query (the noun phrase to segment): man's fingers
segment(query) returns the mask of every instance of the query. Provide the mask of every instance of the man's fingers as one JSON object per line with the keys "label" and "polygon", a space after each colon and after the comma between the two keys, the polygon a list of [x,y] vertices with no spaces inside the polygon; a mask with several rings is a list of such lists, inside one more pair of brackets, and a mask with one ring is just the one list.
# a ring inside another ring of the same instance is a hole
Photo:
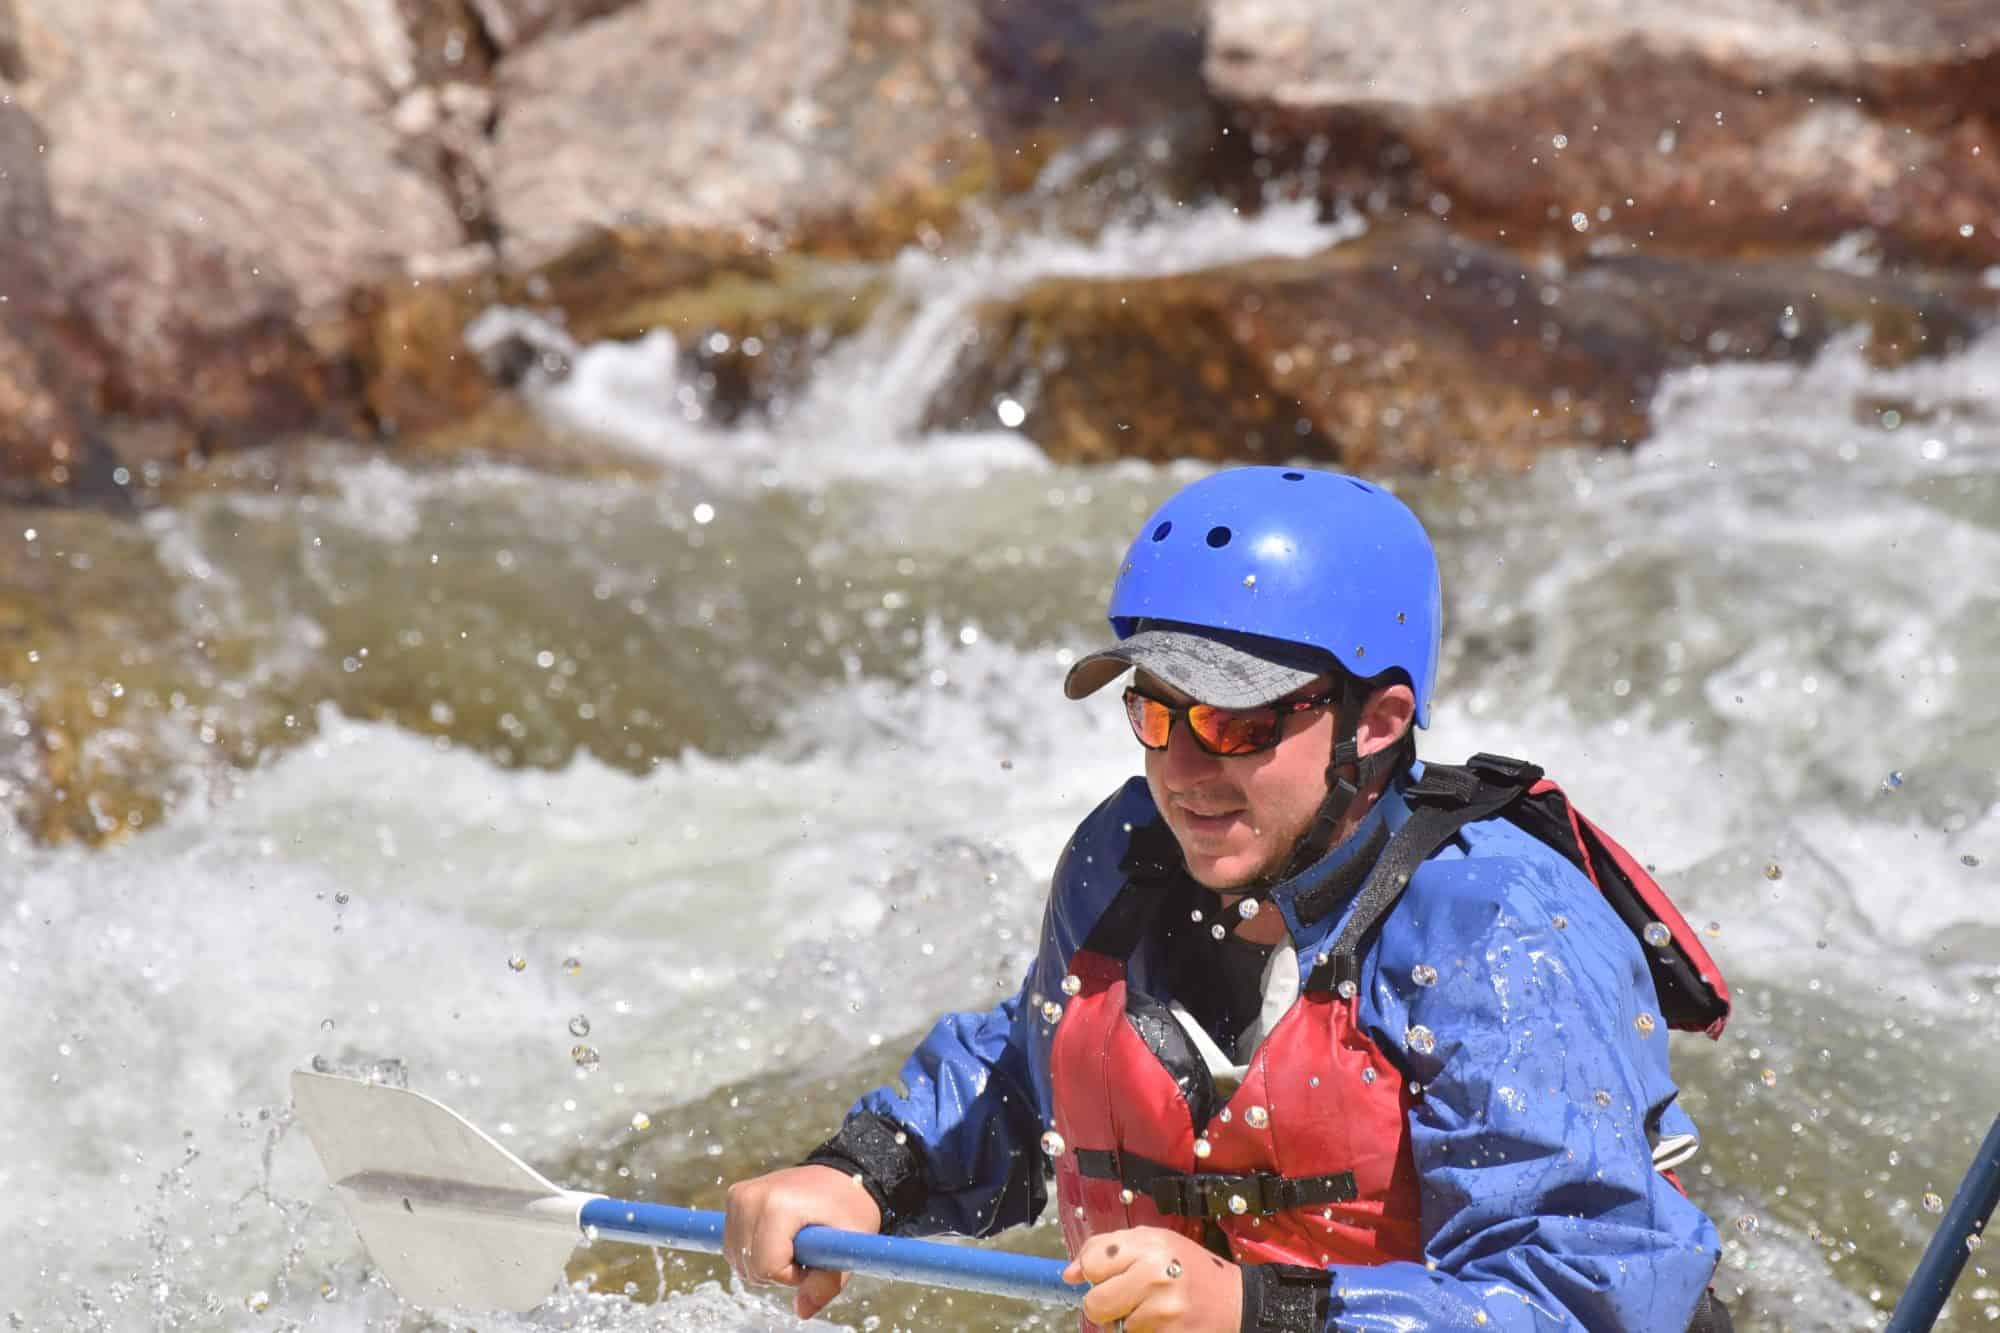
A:
{"label": "man's fingers", "polygon": [[1145,1296],[1149,1285],[1144,1276],[1128,1271],[1093,1284],[1082,1301],[1083,1314],[1094,1324],[1107,1327],[1131,1314]]}
{"label": "man's fingers", "polygon": [[843,1291],[849,1277],[845,1272],[813,1269],[805,1270],[796,1290],[794,1303],[795,1313],[800,1320],[809,1319],[830,1303]]}
{"label": "man's fingers", "polygon": [[1126,1232],[1114,1232],[1093,1237],[1087,1241],[1065,1273],[1066,1280],[1102,1283],[1131,1267],[1140,1248],[1135,1242],[1136,1238]]}

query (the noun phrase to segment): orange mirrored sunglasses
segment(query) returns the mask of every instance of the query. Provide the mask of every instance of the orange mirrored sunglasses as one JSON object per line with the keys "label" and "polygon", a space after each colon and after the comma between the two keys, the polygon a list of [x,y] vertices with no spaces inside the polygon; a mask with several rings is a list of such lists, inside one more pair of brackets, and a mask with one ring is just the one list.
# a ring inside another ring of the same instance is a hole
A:
{"label": "orange mirrored sunglasses", "polygon": [[1247,709],[1230,709],[1199,703],[1177,706],[1142,693],[1136,688],[1128,688],[1123,694],[1127,714],[1135,736],[1147,750],[1165,750],[1174,720],[1181,719],[1201,750],[1220,757],[1235,757],[1257,753],[1274,747],[1282,737],[1287,716],[1336,702],[1337,692]]}

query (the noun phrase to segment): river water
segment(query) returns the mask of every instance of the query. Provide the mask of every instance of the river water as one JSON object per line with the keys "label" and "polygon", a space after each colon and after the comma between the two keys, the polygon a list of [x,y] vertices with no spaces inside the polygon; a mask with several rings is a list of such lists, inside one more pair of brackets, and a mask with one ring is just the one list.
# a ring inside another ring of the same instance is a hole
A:
{"label": "river water", "polygon": [[[294,461],[303,485],[201,494],[96,541],[166,571],[176,623],[209,644],[220,698],[301,738],[239,771],[187,762],[194,791],[164,822],[106,850],[41,849],[10,833],[0,903],[0,1308],[21,1328],[781,1328],[788,1306],[716,1283],[716,1266],[601,1245],[572,1264],[579,1288],[528,1318],[434,1319],[399,1303],[370,1272],[286,1106],[293,1068],[369,1069],[445,1100],[564,1184],[711,1207],[723,1182],[815,1143],[939,1011],[996,1001],[1025,966],[1051,860],[1076,819],[1139,761],[1114,700],[1062,701],[1063,667],[1103,638],[1101,608],[1124,540],[1194,468],[1057,468],[1015,435],[923,436],[911,423],[950,359],[970,301],[1049,272],[1151,273],[1338,243],[1355,229],[1277,208],[1254,221],[1202,210],[1083,242],[1021,241],[951,258],[915,250],[894,265],[899,297],[770,424],[711,430],[662,342],[583,350],[569,379],[537,390],[551,420],[600,432],[659,464],[657,480],[568,480],[495,465],[423,470],[333,442]],[[1524,476],[1398,482],[1442,548],[1449,635],[1428,754],[1452,760],[1479,748],[1533,756],[1661,875],[1737,986],[1739,1013],[1723,1043],[1676,1037],[1685,1097],[1708,1139],[1687,1180],[1727,1238],[1719,1285],[1749,1330],[1850,1330],[1880,1324],[2000,1098],[2000,340],[1949,360],[1882,372],[1841,346],[1806,367],[1728,367],[1679,375],[1659,396],[1655,437],[1633,455],[1552,455]],[[853,1327],[1063,1327],[1067,1320],[1006,1303],[861,1284],[831,1313]],[[1991,1246],[1976,1254],[1942,1329],[1989,1328],[2000,1316]],[[1055,1253],[1047,1224],[1008,1243]]]}

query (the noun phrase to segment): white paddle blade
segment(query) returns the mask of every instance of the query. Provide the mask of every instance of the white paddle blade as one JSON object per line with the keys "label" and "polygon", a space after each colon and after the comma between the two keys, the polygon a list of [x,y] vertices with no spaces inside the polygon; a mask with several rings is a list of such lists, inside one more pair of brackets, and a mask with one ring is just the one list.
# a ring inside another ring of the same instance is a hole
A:
{"label": "white paddle blade", "polygon": [[299,1070],[291,1078],[297,1115],[374,1263],[401,1297],[417,1306],[524,1312],[548,1298],[581,1238],[577,1214],[593,1195],[559,1189],[451,1109],[418,1092]]}

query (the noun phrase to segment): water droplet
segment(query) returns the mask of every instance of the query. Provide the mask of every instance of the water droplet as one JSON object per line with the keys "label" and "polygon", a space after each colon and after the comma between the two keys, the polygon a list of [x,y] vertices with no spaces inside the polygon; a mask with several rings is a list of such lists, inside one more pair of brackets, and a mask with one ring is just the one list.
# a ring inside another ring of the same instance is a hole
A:
{"label": "water droplet", "polygon": [[1959,225],[1958,232],[1961,237],[1969,239],[1975,234],[1975,227],[1969,223]]}
{"label": "water droplet", "polygon": [[1372,1084],[1377,1081],[1378,1075],[1376,1069],[1371,1066],[1367,1066],[1362,1069],[1360,1077],[1364,1084]]}
{"label": "water droplet", "polygon": [[1353,999],[1358,993],[1357,983],[1351,979],[1344,979],[1337,984],[1337,992],[1342,999]]}
{"label": "water droplet", "polygon": [[650,1129],[652,1124],[649,1115],[642,1111],[633,1113],[630,1122],[632,1129],[639,1132],[644,1132]]}
{"label": "water droplet", "polygon": [[351,894],[345,891],[338,891],[335,895],[335,901],[338,906],[346,906],[351,900]]}
{"label": "water droplet", "polygon": [[1905,782],[1904,774],[1899,770],[1889,772],[1882,785],[1885,790],[1892,790],[1900,788]]}
{"label": "water droplet", "polygon": [[322,1020],[320,1027],[322,1031],[333,1031],[335,1027],[335,1020],[329,1017]]}
{"label": "water droplet", "polygon": [[572,956],[564,958],[561,965],[566,975],[575,976],[580,972],[583,963],[577,958]]}
{"label": "water droplet", "polygon": [[1244,898],[1238,902],[1236,910],[1241,918],[1247,921],[1256,917],[1261,909],[1259,901],[1253,898]]}
{"label": "water droplet", "polygon": [[1252,573],[1246,575],[1243,580],[1243,586],[1247,589],[1254,589],[1257,584],[1256,574]]}
{"label": "water droplet", "polygon": [[1704,926],[1704,934],[1712,938],[1719,937],[1722,931],[1721,923],[1712,920]]}
{"label": "water droplet", "polygon": [[1204,919],[1204,913],[1198,908],[1190,911],[1190,920],[1195,923],[1201,923]]}
{"label": "water droplet", "polygon": [[1205,1159],[1210,1156],[1213,1150],[1212,1145],[1204,1135],[1195,1141],[1193,1150],[1197,1158]]}
{"label": "water droplet", "polygon": [[[1975,1232],[1967,1236],[1965,1244],[1970,1251],[1977,1251],[1981,1246],[1983,1242],[1983,1236],[1979,1233]],[[1994,1317],[1989,1314],[1989,1318]]]}
{"label": "water droplet", "polygon": [[1430,1029],[1422,1025],[1414,1025],[1406,1030],[1406,1043],[1412,1049],[1422,1054],[1430,1054],[1435,1050],[1436,1040]]}
{"label": "water droplet", "polygon": [[1937,1214],[1942,1212],[1944,1207],[1944,1201],[1938,1193],[1926,1191],[1922,1196],[1921,1201],[1923,1209],[1928,1213]]}
{"label": "water droplet", "polygon": [[1580,211],[1571,213],[1570,222],[1574,230],[1578,232],[1586,232],[1589,228],[1589,220],[1587,215]]}
{"label": "water droplet", "polygon": [[1220,1122],[1226,1124],[1231,1122],[1233,1118],[1233,1113],[1231,1108],[1225,1107],[1220,1111],[1218,1118]]}
{"label": "water droplet", "polygon": [[1566,134],[1559,133],[1553,136],[1552,142],[1555,148],[1559,150],[1564,149],[1568,146],[1569,140]]}
{"label": "water droplet", "polygon": [[1408,1090],[1411,1096],[1416,1097],[1421,1097],[1425,1092],[1424,1086],[1419,1080],[1411,1079],[1408,1084]]}
{"label": "water droplet", "polygon": [[591,1024],[586,1015],[580,1013],[571,1017],[568,1023],[568,1029],[571,1035],[578,1037],[588,1036],[591,1030]]}
{"label": "water droplet", "polygon": [[1411,975],[1414,983],[1421,987],[1430,987],[1435,985],[1438,975],[1434,967],[1427,964],[1419,963],[1413,967]]}
{"label": "water droplet", "polygon": [[1058,1022],[1062,1016],[1063,1010],[1061,1005],[1053,1001],[1045,1001],[1042,1006],[1041,1013],[1043,1018],[1047,1023],[1054,1024]]}
{"label": "water droplet", "polygon": [[1129,1205],[1135,1202],[1135,1193],[1129,1188],[1123,1188],[1120,1193],[1120,1199],[1123,1204]]}
{"label": "water droplet", "polygon": [[1061,988],[1064,994],[1074,996],[1080,993],[1083,985],[1081,978],[1074,974],[1069,974],[1064,976],[1061,982]]}
{"label": "water droplet", "polygon": [[1067,1150],[1067,1146],[1061,1134],[1054,1130],[1049,1130],[1042,1136],[1041,1145],[1045,1154],[1052,1158],[1059,1157]]}
{"label": "water droplet", "polygon": [[1976,855],[1971,853],[1965,853],[1959,859],[1961,864],[1968,868],[1977,868],[1981,863],[1980,858]]}
{"label": "water droplet", "polygon": [[1227,931],[1223,924],[1217,923],[1211,927],[1211,934],[1213,938],[1219,941],[1225,938]]}
{"label": "water droplet", "polygon": [[1765,866],[1763,872],[1765,878],[1769,881],[1775,882],[1783,878],[1783,868],[1773,861]]}
{"label": "water droplet", "polygon": [[1777,1082],[1777,1075],[1775,1070],[1770,1068],[1765,1068],[1760,1075],[1761,1080],[1764,1085],[1768,1087],[1775,1087]]}
{"label": "water droplet", "polygon": [[713,506],[705,501],[695,505],[692,511],[692,516],[698,525],[706,525],[713,521],[716,512]]}
{"label": "water droplet", "polygon": [[1018,428],[1025,420],[1026,410],[1018,401],[1008,397],[1000,397],[995,404],[995,412],[1001,424],[1008,429]]}
{"label": "water droplet", "polygon": [[1609,1107],[1612,1103],[1612,1095],[1607,1089],[1597,1089],[1593,1095],[1594,1102],[1600,1107]]}
{"label": "water droplet", "polygon": [[570,1055],[576,1066],[585,1073],[595,1072],[600,1064],[600,1053],[593,1047],[586,1044],[577,1044],[571,1048]]}
{"label": "water droplet", "polygon": [[1232,1193],[1227,1200],[1227,1207],[1232,1214],[1241,1215],[1247,1212],[1248,1206],[1247,1201],[1239,1194]]}
{"label": "water droplet", "polygon": [[1551,919],[1551,923],[1554,928],[1558,930],[1562,930],[1566,929],[1568,923],[1565,915],[1561,914],[1555,914]]}
{"label": "water droplet", "polygon": [[1656,1021],[1651,1013],[1641,1012],[1634,1020],[1635,1029],[1643,1036],[1650,1036],[1656,1028]]}
{"label": "water droplet", "polygon": [[1642,931],[1642,938],[1647,945],[1656,949],[1663,949],[1670,945],[1673,936],[1668,926],[1660,922],[1651,922]]}
{"label": "water droplet", "polygon": [[1320,1085],[1320,1078],[1316,1075],[1311,1075],[1308,1081],[1310,1088],[1318,1088]]}
{"label": "water droplet", "polygon": [[517,973],[525,971],[528,965],[526,958],[518,954],[509,957],[507,964],[510,969]]}
{"label": "water droplet", "polygon": [[1758,1228],[1758,1218],[1752,1214],[1744,1214],[1736,1218],[1734,1224],[1739,1233],[1746,1235],[1753,1234]]}
{"label": "water droplet", "polygon": [[1253,1105],[1246,1109],[1244,1118],[1246,1123],[1253,1129],[1265,1129],[1269,1123],[1269,1116],[1266,1108],[1260,1105]]}
{"label": "water droplet", "polygon": [[271,1299],[267,1292],[259,1290],[254,1292],[247,1298],[245,1303],[248,1309],[255,1313],[263,1313],[268,1309]]}

